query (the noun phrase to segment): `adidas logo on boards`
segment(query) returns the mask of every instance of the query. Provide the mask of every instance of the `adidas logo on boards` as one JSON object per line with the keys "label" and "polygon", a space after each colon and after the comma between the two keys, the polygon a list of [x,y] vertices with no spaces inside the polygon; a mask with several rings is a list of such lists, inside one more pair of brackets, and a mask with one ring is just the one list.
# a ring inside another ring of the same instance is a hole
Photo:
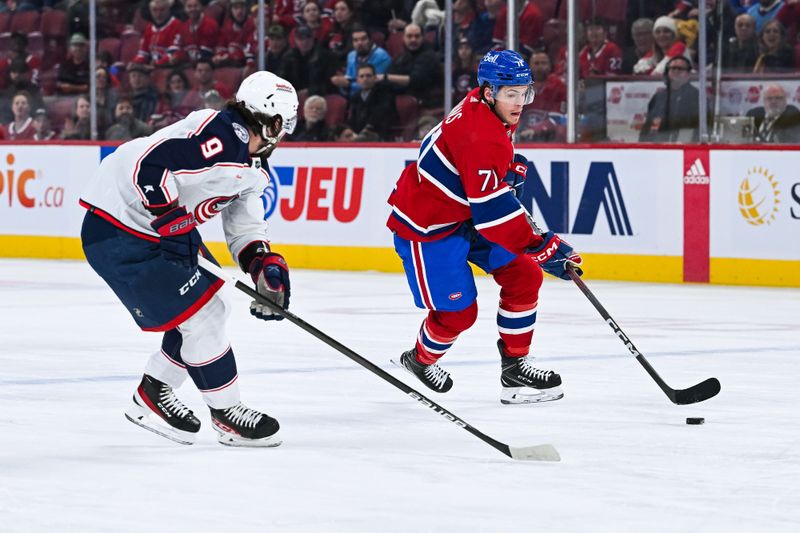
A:
{"label": "adidas logo on boards", "polygon": [[697,158],[685,175],[683,180],[685,184],[689,185],[693,184],[706,185],[710,184],[710,179],[701,160]]}

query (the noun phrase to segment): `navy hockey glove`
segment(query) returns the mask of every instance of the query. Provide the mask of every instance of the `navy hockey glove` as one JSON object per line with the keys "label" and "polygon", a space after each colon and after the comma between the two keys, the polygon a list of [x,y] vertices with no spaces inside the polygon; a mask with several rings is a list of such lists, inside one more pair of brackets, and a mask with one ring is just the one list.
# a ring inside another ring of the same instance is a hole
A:
{"label": "navy hockey glove", "polygon": [[202,243],[202,239],[196,227],[196,221],[192,213],[188,213],[182,205],[174,208],[159,216],[149,224],[160,236],[160,245],[161,253],[167,261],[183,266],[188,269],[195,269],[199,263],[197,257]]}
{"label": "navy hockey glove", "polygon": [[574,248],[564,241],[555,233],[549,231],[541,235],[544,240],[540,245],[526,250],[526,253],[532,257],[541,267],[544,271],[554,276],[562,279],[569,280],[569,276],[566,271],[567,265],[571,264],[576,272],[579,276],[583,273],[579,266],[582,262],[582,258],[572,249]]}
{"label": "navy hockey glove", "polygon": [[528,160],[520,154],[515,154],[514,158],[510,165],[509,169],[503,181],[508,184],[511,188],[515,196],[519,198],[523,192],[528,166]]}
{"label": "navy hockey glove", "polygon": [[[271,252],[256,256],[249,264],[248,271],[255,284],[258,292],[282,308],[288,310],[290,295],[290,284],[288,266],[280,254]],[[263,320],[283,320],[283,317],[273,312],[268,306],[261,304],[254,300],[251,304],[250,309],[252,315]]]}

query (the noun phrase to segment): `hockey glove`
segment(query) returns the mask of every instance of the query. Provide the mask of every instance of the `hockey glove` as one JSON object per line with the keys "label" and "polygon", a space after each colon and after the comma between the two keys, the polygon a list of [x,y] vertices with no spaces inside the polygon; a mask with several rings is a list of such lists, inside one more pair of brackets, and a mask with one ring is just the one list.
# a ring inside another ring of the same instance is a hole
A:
{"label": "hockey glove", "polygon": [[510,165],[509,169],[503,180],[512,190],[515,196],[519,198],[523,193],[527,170],[528,170],[528,160],[520,154],[515,154],[514,158]]}
{"label": "hockey glove", "polygon": [[566,270],[567,265],[572,265],[579,276],[583,273],[579,266],[582,262],[582,258],[572,249],[574,248],[564,241],[555,233],[549,231],[541,235],[543,242],[539,245],[535,247],[527,249],[526,253],[530,255],[541,267],[546,272],[554,276],[562,279],[569,280],[569,276]]}
{"label": "hockey glove", "polygon": [[197,257],[202,243],[202,239],[196,227],[196,221],[192,213],[188,213],[182,205],[174,208],[159,216],[151,222],[151,226],[160,236],[160,250],[166,260],[192,270],[196,268],[198,263]]}
{"label": "hockey glove", "polygon": [[[288,266],[280,254],[271,252],[256,256],[250,263],[248,271],[256,286],[257,291],[283,309],[288,309],[290,294],[290,284]],[[251,304],[250,309],[252,315],[263,320],[283,320],[282,316],[275,313],[268,306],[261,304],[254,300]]]}

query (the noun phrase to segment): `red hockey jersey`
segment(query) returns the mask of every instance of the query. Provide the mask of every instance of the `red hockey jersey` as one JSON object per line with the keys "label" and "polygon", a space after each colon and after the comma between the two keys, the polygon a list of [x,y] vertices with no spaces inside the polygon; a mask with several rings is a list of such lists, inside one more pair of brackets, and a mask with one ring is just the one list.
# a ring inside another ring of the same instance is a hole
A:
{"label": "red hockey jersey", "polygon": [[514,150],[510,138],[515,128],[504,125],[487,105],[479,99],[479,89],[474,89],[425,138],[421,144],[417,161],[405,168],[388,200],[393,210],[386,225],[400,237],[416,241],[433,241],[451,234],[465,221],[471,221],[483,236],[512,252],[521,253],[528,247],[540,244],[542,239],[534,231],[527,214],[509,187],[503,180],[513,160]]}
{"label": "red hockey jersey", "polygon": [[600,48],[595,52],[587,45],[579,52],[580,75],[582,79],[590,76],[613,75],[621,73],[623,53],[619,46],[607,39]]}
{"label": "red hockey jersey", "polygon": [[162,26],[156,27],[153,23],[149,23],[145,29],[140,42],[140,48],[137,54],[133,59],[133,63],[150,64],[157,66],[167,65],[171,54],[175,54],[179,48],[175,43],[180,41],[180,34],[182,30],[183,23],[178,19],[174,17],[170,17]]}

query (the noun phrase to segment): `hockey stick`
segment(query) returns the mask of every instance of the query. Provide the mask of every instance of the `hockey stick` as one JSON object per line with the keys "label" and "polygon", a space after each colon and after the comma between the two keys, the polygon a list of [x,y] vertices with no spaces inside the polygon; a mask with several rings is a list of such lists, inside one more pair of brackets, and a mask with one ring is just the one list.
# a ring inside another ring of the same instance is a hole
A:
{"label": "hockey stick", "polygon": [[377,366],[357,353],[295,315],[279,306],[233,276],[228,274],[219,267],[200,255],[198,258],[200,267],[222,280],[232,284],[238,289],[279,315],[312,335],[402,391],[409,396],[456,425],[462,428],[512,459],[521,460],[546,461],[559,461],[560,457],[556,449],[550,444],[522,447],[513,447],[498,441],[475,428],[449,411]]}
{"label": "hockey stick", "polygon": [[678,390],[671,388],[661,377],[642,354],[638,351],[632,342],[589,289],[570,264],[567,268],[569,276],[601,315],[620,339],[672,402],[678,405],[683,405],[701,402],[713,397],[719,393],[721,388],[720,382],[715,378],[710,378],[686,389]]}

